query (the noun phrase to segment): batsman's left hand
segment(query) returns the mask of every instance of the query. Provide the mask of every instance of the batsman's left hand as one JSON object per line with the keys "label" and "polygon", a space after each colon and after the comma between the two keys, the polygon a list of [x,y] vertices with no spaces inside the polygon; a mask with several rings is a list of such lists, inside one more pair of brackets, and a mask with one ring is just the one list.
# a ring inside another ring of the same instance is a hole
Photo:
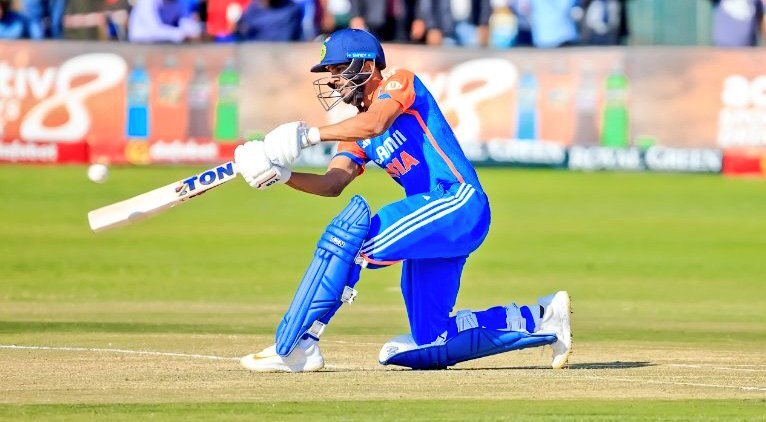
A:
{"label": "batsman's left hand", "polygon": [[285,167],[279,166],[270,161],[265,152],[265,146],[263,142],[253,141],[241,145],[236,148],[234,153],[237,170],[251,187],[262,190],[274,185],[287,182],[291,176],[291,170]]}
{"label": "batsman's left hand", "polygon": [[299,156],[302,148],[306,148],[319,142],[319,134],[318,129],[309,127],[307,123],[300,121],[282,124],[266,134],[263,142],[266,155],[271,162],[282,167],[290,167]]}

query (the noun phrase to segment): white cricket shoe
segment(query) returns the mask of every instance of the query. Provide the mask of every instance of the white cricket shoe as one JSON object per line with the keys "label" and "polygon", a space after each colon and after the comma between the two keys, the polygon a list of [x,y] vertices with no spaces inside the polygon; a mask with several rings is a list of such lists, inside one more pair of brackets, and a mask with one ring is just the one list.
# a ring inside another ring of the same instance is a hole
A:
{"label": "white cricket shoe", "polygon": [[310,339],[301,340],[291,353],[287,356],[281,356],[276,353],[275,345],[270,346],[258,353],[246,355],[240,359],[241,366],[248,370],[260,372],[305,372],[318,371],[324,367],[324,360],[316,340]]}
{"label": "white cricket shoe", "polygon": [[560,291],[556,293],[542,298],[537,302],[545,308],[539,329],[535,333],[551,333],[556,335],[557,341],[552,344],[553,356],[551,366],[555,369],[560,369],[566,365],[572,349],[571,322],[570,320],[571,308],[571,300],[567,291]]}

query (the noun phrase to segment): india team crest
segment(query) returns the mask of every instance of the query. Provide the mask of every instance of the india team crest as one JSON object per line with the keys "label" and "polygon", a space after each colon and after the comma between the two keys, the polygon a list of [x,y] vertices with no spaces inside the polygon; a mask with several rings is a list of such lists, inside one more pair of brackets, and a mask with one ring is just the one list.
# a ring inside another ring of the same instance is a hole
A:
{"label": "india team crest", "polygon": [[325,59],[327,49],[326,44],[327,41],[329,41],[329,37],[322,45],[320,51],[320,62]]}

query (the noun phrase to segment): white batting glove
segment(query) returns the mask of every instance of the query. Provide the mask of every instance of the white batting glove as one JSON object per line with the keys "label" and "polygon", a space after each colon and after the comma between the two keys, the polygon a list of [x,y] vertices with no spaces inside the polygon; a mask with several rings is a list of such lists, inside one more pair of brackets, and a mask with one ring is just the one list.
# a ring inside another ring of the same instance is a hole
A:
{"label": "white batting glove", "polygon": [[282,167],[288,167],[292,165],[299,156],[302,148],[306,148],[320,142],[319,131],[317,127],[309,127],[307,123],[300,121],[283,124],[274,129],[267,134],[264,139],[265,152],[270,161],[275,164]]}
{"label": "white batting glove", "polygon": [[286,183],[289,179],[292,173],[290,169],[272,164],[271,168],[265,172],[249,180],[245,179],[251,187],[261,190],[264,190],[274,185]]}
{"label": "white batting glove", "polygon": [[263,142],[253,141],[238,146],[235,150],[235,163],[237,170],[251,187],[262,190],[274,185],[287,182],[291,176],[291,171],[287,168],[273,164],[268,158],[265,153],[265,146]]}

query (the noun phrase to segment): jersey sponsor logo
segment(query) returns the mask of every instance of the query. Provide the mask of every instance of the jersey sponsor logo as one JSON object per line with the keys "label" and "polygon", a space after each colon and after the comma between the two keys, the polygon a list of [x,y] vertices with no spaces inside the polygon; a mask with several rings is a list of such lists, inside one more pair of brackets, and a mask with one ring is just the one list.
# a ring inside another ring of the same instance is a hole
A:
{"label": "jersey sponsor logo", "polygon": [[399,90],[403,88],[403,86],[399,81],[393,80],[395,81],[391,81],[386,84],[385,89],[387,91]]}
{"label": "jersey sponsor logo", "polygon": [[409,172],[412,168],[420,163],[419,161],[405,151],[402,151],[399,157],[394,158],[386,167],[386,171],[393,177],[398,178]]}
{"label": "jersey sponsor logo", "polygon": [[382,142],[383,143],[375,148],[376,157],[375,162],[379,165],[381,165],[393,155],[393,153],[401,147],[408,139],[398,130],[396,130]]}
{"label": "jersey sponsor logo", "polygon": [[[415,166],[421,162],[405,151],[397,152],[407,140],[400,130],[396,130],[374,149],[376,157],[374,161],[380,166],[384,168],[391,177],[398,178],[407,173]],[[365,145],[363,141],[362,146],[369,146],[369,142]]]}

